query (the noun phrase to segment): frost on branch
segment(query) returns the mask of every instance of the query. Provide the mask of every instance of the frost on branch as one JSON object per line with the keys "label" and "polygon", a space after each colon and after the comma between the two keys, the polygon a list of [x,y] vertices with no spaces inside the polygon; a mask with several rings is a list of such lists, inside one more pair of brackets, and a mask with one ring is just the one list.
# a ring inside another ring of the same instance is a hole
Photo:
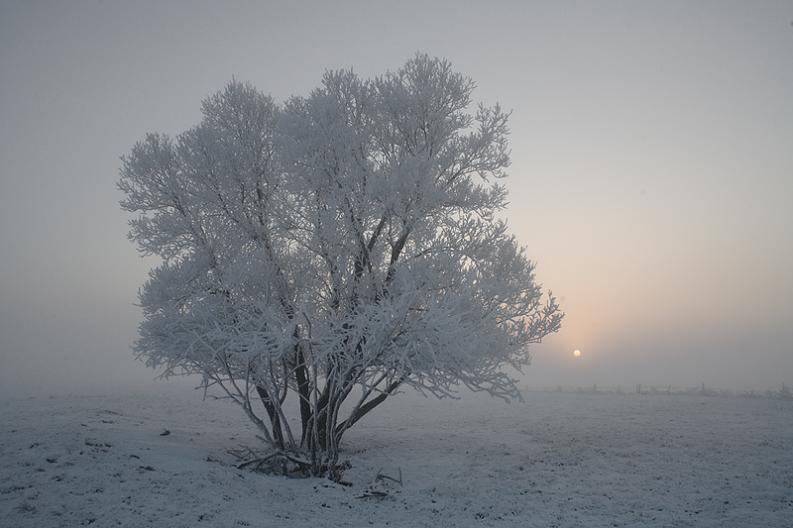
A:
{"label": "frost on branch", "polygon": [[[529,363],[527,346],[558,330],[563,315],[551,295],[544,296],[534,277],[534,268],[496,213],[506,207],[506,191],[499,181],[509,163],[507,115],[499,106],[472,106],[473,81],[453,71],[449,62],[418,54],[397,71],[366,80],[349,71],[329,71],[311,94],[278,104],[249,85],[235,81],[203,102],[201,124],[173,138],[150,133],[123,158],[119,188],[126,194],[121,207],[136,214],[129,235],[143,253],[162,257],[139,294],[144,316],[135,350],[146,363],[166,374],[201,374],[206,387],[215,386],[240,405],[272,449],[294,460],[304,460],[307,473],[337,476],[338,445],[347,430],[401,386],[410,386],[440,397],[452,395],[459,384],[506,399],[520,397],[514,381],[501,370],[506,364],[519,368]],[[286,398],[297,398],[300,416],[287,416]]]}

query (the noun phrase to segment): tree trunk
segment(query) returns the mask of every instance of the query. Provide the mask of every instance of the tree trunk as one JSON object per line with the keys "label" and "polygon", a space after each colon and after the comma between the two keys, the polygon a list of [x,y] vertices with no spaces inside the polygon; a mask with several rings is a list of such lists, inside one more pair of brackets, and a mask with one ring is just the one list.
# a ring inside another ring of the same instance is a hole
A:
{"label": "tree trunk", "polygon": [[297,364],[295,369],[295,373],[298,389],[302,432],[301,433],[301,446],[305,446],[307,440],[309,428],[309,424],[311,417],[311,407],[309,399],[310,395],[310,387],[304,357],[299,345],[297,345]]}
{"label": "tree trunk", "polygon": [[271,424],[273,434],[273,438],[277,445],[277,447],[283,450],[285,446],[283,434],[280,422],[280,418],[272,402],[269,394],[266,389],[258,385],[256,388],[262,402],[269,417]]}

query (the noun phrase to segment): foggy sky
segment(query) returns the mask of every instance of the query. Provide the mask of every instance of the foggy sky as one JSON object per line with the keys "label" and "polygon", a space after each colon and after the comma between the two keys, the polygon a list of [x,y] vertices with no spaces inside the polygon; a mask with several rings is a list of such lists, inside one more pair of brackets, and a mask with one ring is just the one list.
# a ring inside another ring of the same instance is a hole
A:
{"label": "foggy sky", "polygon": [[[782,382],[793,384],[793,92],[793,3],[789,2],[377,2],[29,2],[0,0],[0,394],[62,391],[149,381],[155,374],[133,360],[130,349],[140,317],[135,295],[154,259],[142,260],[125,237],[128,217],[118,208],[118,158],[148,131],[176,134],[199,122],[199,101],[233,78],[250,81],[279,100],[315,88],[324,69],[351,67],[365,77],[396,68],[419,50],[447,58],[479,84],[473,98],[512,109],[509,225],[538,265],[538,279],[558,295],[567,314],[562,331],[534,349],[534,363],[525,376],[532,386],[643,384],[777,389]],[[581,359],[571,358],[574,347],[584,351]]]}

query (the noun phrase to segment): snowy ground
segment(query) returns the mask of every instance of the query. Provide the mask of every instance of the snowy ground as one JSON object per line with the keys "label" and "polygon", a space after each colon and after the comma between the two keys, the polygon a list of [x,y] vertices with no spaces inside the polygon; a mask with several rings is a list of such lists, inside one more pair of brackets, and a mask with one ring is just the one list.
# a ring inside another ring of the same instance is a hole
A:
{"label": "snowy ground", "polygon": [[[526,393],[526,404],[507,404],[474,397],[462,402],[426,400],[416,395],[402,395],[383,406],[348,435],[345,455],[354,465],[345,475],[355,485],[346,488],[323,480],[300,480],[272,477],[235,469],[226,448],[257,443],[239,410],[225,402],[199,400],[201,395],[178,384],[160,384],[156,390],[109,396],[76,396],[0,401],[0,525],[12,527],[101,526],[159,527],[236,526],[266,527],[373,526],[413,527],[418,526],[610,527],[614,526],[793,527],[793,401],[665,395],[647,395]],[[380,469],[391,476],[402,470],[404,486],[394,486],[386,499],[358,498]]]}

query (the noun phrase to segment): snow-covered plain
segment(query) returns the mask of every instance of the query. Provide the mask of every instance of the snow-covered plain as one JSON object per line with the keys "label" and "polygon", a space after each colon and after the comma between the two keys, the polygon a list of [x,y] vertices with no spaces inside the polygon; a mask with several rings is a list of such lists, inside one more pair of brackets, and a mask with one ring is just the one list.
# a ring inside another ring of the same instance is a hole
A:
{"label": "snow-covered plain", "polygon": [[[470,395],[462,401],[438,401],[407,393],[387,402],[349,433],[344,454],[353,464],[344,477],[354,484],[348,488],[325,480],[273,477],[236,469],[226,449],[257,442],[241,411],[226,401],[201,401],[201,394],[180,384],[162,384],[156,388],[104,396],[60,396],[0,401],[0,525],[9,527],[104,526],[156,527],[239,526],[265,527],[374,526],[414,527],[419,526],[608,527],[616,526],[793,527],[793,401],[672,395],[577,394],[528,392],[525,403],[508,404]],[[378,472],[396,477],[401,469],[403,485],[390,484],[386,498],[361,497]]]}

